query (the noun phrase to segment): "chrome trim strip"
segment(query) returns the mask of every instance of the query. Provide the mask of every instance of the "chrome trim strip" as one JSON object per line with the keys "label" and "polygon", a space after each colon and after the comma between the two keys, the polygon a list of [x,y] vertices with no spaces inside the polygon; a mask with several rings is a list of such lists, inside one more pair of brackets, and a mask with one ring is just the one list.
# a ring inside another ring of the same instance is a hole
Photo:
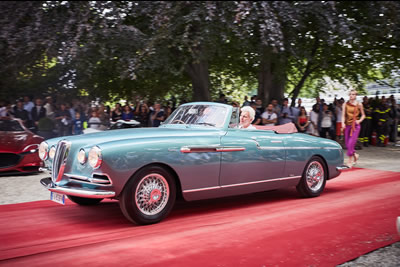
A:
{"label": "chrome trim strip", "polygon": [[90,180],[94,183],[103,184],[111,184],[109,180],[100,179],[94,178],[93,178]]}
{"label": "chrome trim strip", "polygon": [[100,187],[105,187],[113,185],[111,183],[107,184],[94,183],[89,181],[77,180],[79,179],[75,180],[72,178],[73,179],[69,181],[72,182],[79,182],[81,184],[94,185]]}
{"label": "chrome trim strip", "polygon": [[338,149],[338,150],[343,148],[337,147],[286,147],[286,149]]}
{"label": "chrome trim strip", "polygon": [[295,179],[301,178],[301,176],[290,176],[292,177],[288,177],[272,179],[267,180],[257,181],[245,183],[236,184],[228,185],[224,185],[220,187],[224,188],[234,187],[238,186],[249,185],[263,183],[273,182],[277,181],[281,181]]}
{"label": "chrome trim strip", "polygon": [[294,150],[299,149],[306,150],[323,149],[328,149],[326,150],[333,149],[342,149],[338,147],[337,148],[335,147],[287,147],[279,146],[281,147],[269,146],[261,146],[257,148],[261,150],[281,150],[279,149]]}
{"label": "chrome trim strip", "polygon": [[252,182],[235,184],[227,185],[220,186],[210,187],[195,189],[184,190],[183,193],[188,193],[204,191],[211,190],[226,188],[233,187],[248,185],[263,183],[273,182],[280,181],[295,179],[301,178],[301,176],[290,176],[292,177],[287,177],[271,179],[267,180],[257,181]]}
{"label": "chrome trim strip", "polygon": [[216,187],[211,187],[196,189],[184,190],[183,193],[189,193],[194,192],[205,191],[210,190],[219,189],[222,187],[218,186],[214,186]]}
{"label": "chrome trim strip", "polygon": [[59,182],[62,178],[64,171],[69,152],[72,143],[66,140],[62,140],[58,142],[54,158],[52,164],[52,178],[53,182]]}
{"label": "chrome trim strip", "polygon": [[[112,185],[112,182],[109,176],[110,175],[99,173],[94,173],[93,172],[92,177],[88,177],[80,175],[71,174],[65,173],[67,174],[63,174],[71,179],[81,180],[80,181],[86,182],[86,184],[93,184],[101,186],[105,185],[110,186],[108,185]],[[94,178],[93,175],[106,176],[108,180]]]}
{"label": "chrome trim strip", "polygon": [[287,148],[284,147],[280,147],[268,146],[261,146],[257,148],[260,150],[280,150],[284,149],[283,150]]}
{"label": "chrome trim strip", "polygon": [[217,152],[231,152],[240,151],[244,151],[246,150],[245,147],[225,147],[221,148],[217,148]]}
{"label": "chrome trim strip", "polygon": [[245,147],[227,146],[228,147],[210,146],[183,146],[185,147],[181,147],[180,151],[183,153],[199,153],[218,152],[227,152],[244,151],[245,149]]}
{"label": "chrome trim strip", "polygon": [[67,176],[67,177],[76,179],[86,181],[90,181],[90,179],[88,177],[79,175],[71,174],[66,173],[65,176]]}
{"label": "chrome trim strip", "polygon": [[49,191],[73,196],[89,198],[110,198],[115,197],[116,193],[112,191],[97,190],[93,189],[82,188],[60,187],[56,185],[52,182],[50,178],[44,178],[40,181],[42,185],[46,187]]}
{"label": "chrome trim strip", "polygon": [[282,141],[280,140],[272,140],[271,143],[282,143]]}
{"label": "chrome trim strip", "polygon": [[94,179],[96,178],[93,178],[94,175],[105,176],[107,177],[109,181],[109,185],[112,185],[113,183],[112,179],[111,179],[110,175],[109,175],[106,173],[95,172],[92,174],[92,178]]}

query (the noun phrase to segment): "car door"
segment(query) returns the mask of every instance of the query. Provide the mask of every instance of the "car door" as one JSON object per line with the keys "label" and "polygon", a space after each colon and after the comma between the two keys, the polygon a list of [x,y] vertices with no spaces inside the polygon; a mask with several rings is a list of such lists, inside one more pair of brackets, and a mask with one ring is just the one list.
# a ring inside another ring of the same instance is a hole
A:
{"label": "car door", "polygon": [[286,158],[286,153],[284,145],[284,138],[272,131],[260,130],[228,129],[226,135],[221,138],[221,146],[223,149],[221,157],[220,186],[225,187],[229,187],[254,184],[261,184],[270,180],[281,178],[284,173]]}

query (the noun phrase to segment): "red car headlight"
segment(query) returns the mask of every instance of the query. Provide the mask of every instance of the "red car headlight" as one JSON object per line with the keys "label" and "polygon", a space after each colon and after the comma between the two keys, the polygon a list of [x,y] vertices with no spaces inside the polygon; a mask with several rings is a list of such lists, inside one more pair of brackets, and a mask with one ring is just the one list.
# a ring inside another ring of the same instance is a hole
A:
{"label": "red car headlight", "polygon": [[34,153],[38,151],[39,145],[37,144],[32,144],[27,146],[23,149],[23,153]]}

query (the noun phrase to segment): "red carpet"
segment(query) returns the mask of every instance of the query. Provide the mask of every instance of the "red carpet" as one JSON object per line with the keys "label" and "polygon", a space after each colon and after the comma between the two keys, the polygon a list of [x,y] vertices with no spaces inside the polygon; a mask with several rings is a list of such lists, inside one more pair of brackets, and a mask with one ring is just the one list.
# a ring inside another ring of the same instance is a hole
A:
{"label": "red carpet", "polygon": [[66,207],[50,201],[42,201],[0,206],[0,265],[9,266],[63,266],[67,265],[108,266],[112,265],[125,266],[305,266],[334,266],[400,240],[395,227],[395,220],[400,214],[400,173],[362,169],[354,169],[344,173],[339,177],[327,183],[326,189],[321,197],[310,199],[300,199],[294,189],[279,190],[237,197],[188,203],[179,203],[168,218],[159,224],[139,227],[130,224],[122,215],[117,202],[109,201],[94,207],[81,207],[69,202]]}

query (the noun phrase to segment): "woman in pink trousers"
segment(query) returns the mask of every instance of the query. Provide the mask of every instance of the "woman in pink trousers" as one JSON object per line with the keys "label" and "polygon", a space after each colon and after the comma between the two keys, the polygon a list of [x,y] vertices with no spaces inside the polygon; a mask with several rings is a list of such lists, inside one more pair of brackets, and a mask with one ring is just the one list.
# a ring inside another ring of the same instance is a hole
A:
{"label": "woman in pink trousers", "polygon": [[358,102],[356,98],[358,93],[354,90],[351,90],[349,95],[350,97],[349,101],[343,106],[342,115],[342,129],[344,129],[345,143],[347,150],[348,162],[348,166],[351,168],[358,161],[359,155],[355,151],[355,146],[360,132],[361,124],[365,117],[365,115],[362,103]]}

